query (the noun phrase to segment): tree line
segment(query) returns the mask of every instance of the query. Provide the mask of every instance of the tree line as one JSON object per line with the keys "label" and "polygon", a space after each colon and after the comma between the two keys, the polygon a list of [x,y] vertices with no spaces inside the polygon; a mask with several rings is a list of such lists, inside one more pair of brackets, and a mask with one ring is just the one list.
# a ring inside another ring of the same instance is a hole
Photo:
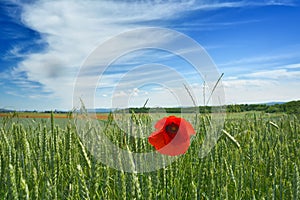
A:
{"label": "tree line", "polygon": [[268,105],[266,104],[246,104],[228,105],[226,108],[227,112],[237,112],[256,111],[263,111],[267,113],[277,113],[282,112],[290,114],[300,114],[300,101],[290,101],[290,102],[279,104]]}
{"label": "tree line", "polygon": [[[298,101],[291,101],[286,103],[269,105],[267,104],[239,104],[229,105],[223,106],[225,107],[227,112],[234,113],[240,112],[255,111],[260,111],[268,113],[277,113],[282,112],[290,114],[300,114],[300,100]],[[173,108],[160,108],[162,109],[167,113],[190,113],[195,112],[196,109],[199,109],[199,113],[210,113],[213,109],[215,107],[209,106],[200,106],[197,108],[194,107],[184,108],[177,107]],[[141,107],[143,108],[130,108],[126,111],[137,113],[146,113],[151,112],[151,108],[145,107]]]}

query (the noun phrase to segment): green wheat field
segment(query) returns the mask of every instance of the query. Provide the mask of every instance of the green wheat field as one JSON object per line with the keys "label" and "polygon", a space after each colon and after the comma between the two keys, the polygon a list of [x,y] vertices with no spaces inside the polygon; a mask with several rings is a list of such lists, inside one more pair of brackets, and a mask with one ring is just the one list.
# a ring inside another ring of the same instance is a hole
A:
{"label": "green wheat field", "polygon": [[[81,138],[78,134],[73,119],[59,119],[55,118],[43,119],[8,117],[0,117],[0,199],[160,199],[273,199],[300,199],[300,119],[299,115],[281,113],[271,114],[259,112],[228,113],[220,138],[217,143],[206,157],[200,159],[198,152],[207,134],[207,130],[210,123],[210,116],[202,114],[198,115],[196,129],[197,133],[187,153],[176,160],[169,166],[155,171],[142,173],[130,173],[117,170],[101,163],[89,152]],[[155,121],[145,114],[133,114],[123,119],[128,131],[121,130],[110,117],[106,120],[99,120],[110,140],[121,148],[127,149],[133,152],[146,152],[153,151],[153,147],[147,142],[147,137],[143,139],[133,137],[129,132],[134,130],[130,127],[134,124],[143,135],[151,135]]]}

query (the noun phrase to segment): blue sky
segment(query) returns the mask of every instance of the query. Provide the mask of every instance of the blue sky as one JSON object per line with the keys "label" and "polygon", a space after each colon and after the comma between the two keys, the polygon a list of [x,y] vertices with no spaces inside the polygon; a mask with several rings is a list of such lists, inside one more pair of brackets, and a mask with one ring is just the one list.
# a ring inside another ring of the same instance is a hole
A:
{"label": "blue sky", "polygon": [[[92,52],[104,42],[123,32],[138,28],[153,27],[166,28],[181,32],[199,43],[206,51],[216,65],[220,74],[224,73],[222,83],[225,93],[225,100],[226,104],[299,100],[300,96],[300,1],[287,0],[225,1],[218,0],[170,1],[74,1],[70,0],[52,1],[20,1],[16,0],[8,1],[0,1],[0,90],[1,94],[0,103],[0,108],[5,108],[19,110],[38,110],[61,109],[66,110],[74,108],[73,99],[74,86],[80,69]],[[128,106],[142,106],[147,98],[149,98],[148,106],[178,106],[178,102],[173,94],[175,90],[182,91],[175,94],[184,96],[183,82],[188,84],[199,105],[203,105],[203,80],[185,61],[162,50],[147,50],[132,52],[121,57],[114,61],[101,77],[95,92],[95,107],[117,107],[124,103]],[[169,68],[182,76],[182,81],[172,79]],[[172,80],[167,87],[159,84],[159,80]],[[133,84],[128,84],[128,80],[134,80]],[[140,73],[138,69],[143,69],[144,74]],[[148,64],[155,63],[152,67]]]}

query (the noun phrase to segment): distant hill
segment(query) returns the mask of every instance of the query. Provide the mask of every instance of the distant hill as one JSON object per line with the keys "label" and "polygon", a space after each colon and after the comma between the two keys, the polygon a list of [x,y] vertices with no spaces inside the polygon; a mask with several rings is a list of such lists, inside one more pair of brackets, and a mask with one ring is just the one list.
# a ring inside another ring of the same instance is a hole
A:
{"label": "distant hill", "polygon": [[14,112],[14,110],[4,109],[5,108],[0,108],[0,112],[3,113]]}
{"label": "distant hill", "polygon": [[94,109],[87,109],[87,112],[91,112],[102,113],[109,113],[114,111],[116,109],[110,108],[96,108]]}
{"label": "distant hill", "polygon": [[268,102],[266,103],[261,103],[259,104],[272,105],[281,104],[288,103],[286,102]]}
{"label": "distant hill", "polygon": [[109,113],[113,111],[114,111],[114,109],[104,108],[97,108],[94,110],[92,110],[98,113]]}

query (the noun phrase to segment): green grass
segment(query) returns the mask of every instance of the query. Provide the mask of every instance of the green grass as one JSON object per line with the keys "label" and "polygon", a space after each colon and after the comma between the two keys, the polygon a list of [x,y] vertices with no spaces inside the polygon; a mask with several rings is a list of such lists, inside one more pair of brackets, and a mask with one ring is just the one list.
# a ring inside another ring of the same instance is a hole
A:
{"label": "green grass", "polygon": [[[170,165],[156,171],[144,173],[128,173],[111,168],[98,161],[87,149],[84,142],[78,135],[73,121],[65,119],[20,119],[6,118],[0,119],[0,199],[296,199],[300,199],[300,154],[300,118],[294,115],[279,114],[273,115],[254,112],[256,113],[239,113],[228,115],[224,125],[224,130],[232,136],[240,144],[240,148],[228,137],[224,133],[219,139],[216,145],[207,156],[202,159],[198,157],[199,150],[206,135],[206,131],[209,124],[209,118],[199,115],[197,130],[197,136],[193,139],[189,151]],[[148,143],[146,138],[134,138],[131,132],[148,136],[153,130],[153,120],[145,115],[124,116],[126,124],[126,131],[122,130],[112,121],[100,123],[109,139],[119,147],[136,152],[146,152],[154,150]],[[91,146],[96,145],[91,142]]]}

